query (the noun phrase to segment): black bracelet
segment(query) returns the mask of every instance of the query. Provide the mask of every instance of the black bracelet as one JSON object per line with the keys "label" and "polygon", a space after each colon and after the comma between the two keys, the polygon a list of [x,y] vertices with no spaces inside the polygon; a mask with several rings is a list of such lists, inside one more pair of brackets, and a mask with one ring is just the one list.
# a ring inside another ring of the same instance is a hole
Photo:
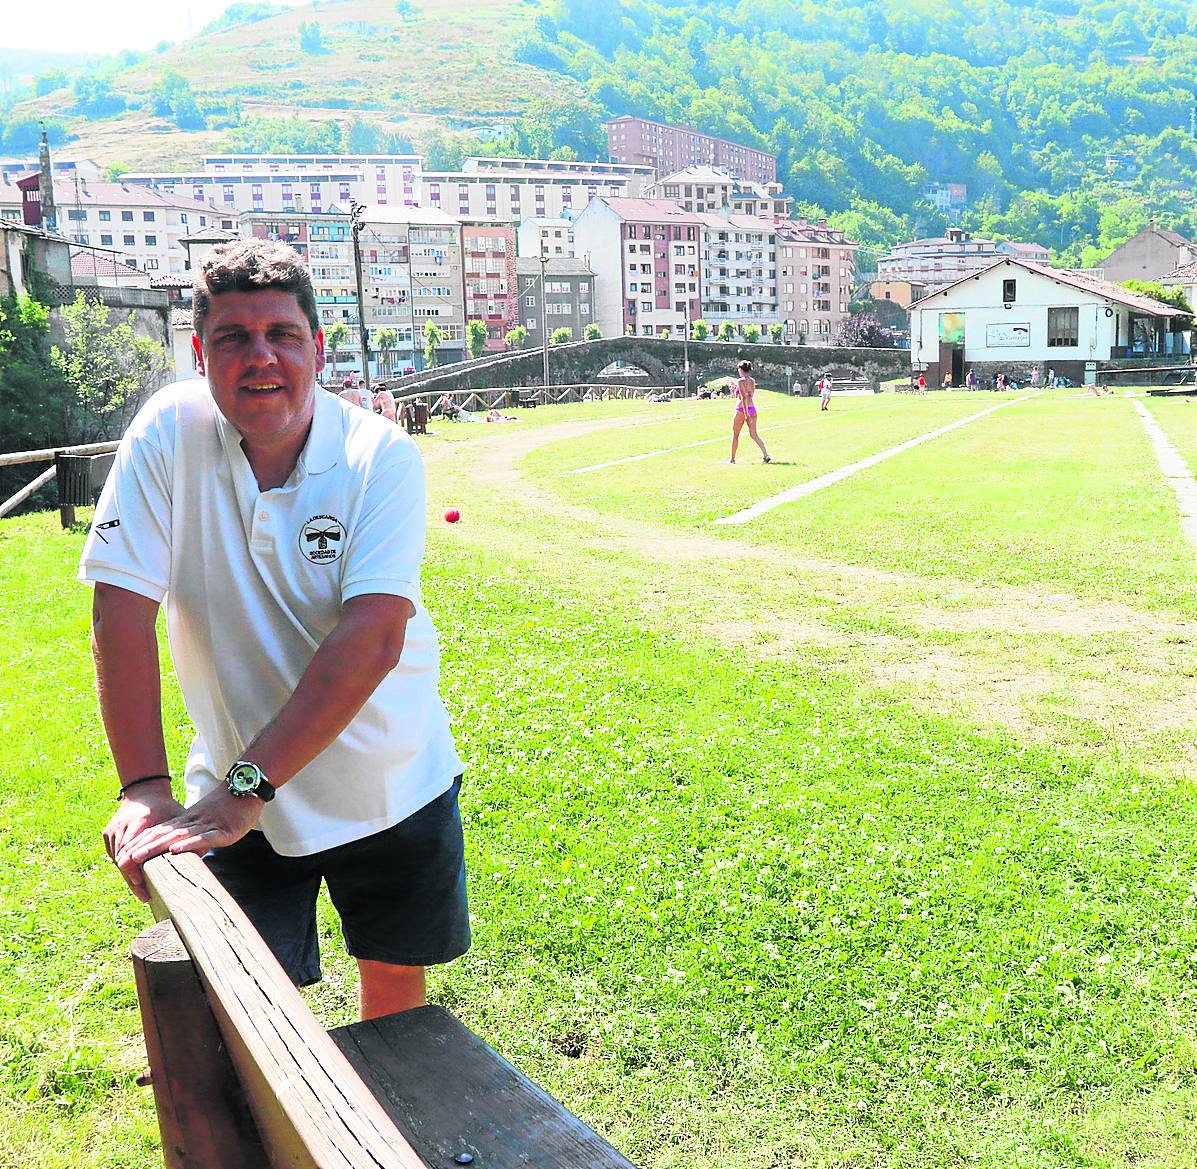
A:
{"label": "black bracelet", "polygon": [[123,799],[126,792],[137,785],[148,782],[164,780],[170,782],[172,777],[168,774],[151,775],[138,778],[122,786],[116,798],[118,802]]}

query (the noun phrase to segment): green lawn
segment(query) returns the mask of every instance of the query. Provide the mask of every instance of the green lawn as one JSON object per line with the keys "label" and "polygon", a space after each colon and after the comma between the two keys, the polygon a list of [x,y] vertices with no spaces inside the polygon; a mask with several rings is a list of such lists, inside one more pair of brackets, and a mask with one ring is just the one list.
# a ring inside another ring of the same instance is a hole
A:
{"label": "green lawn", "polygon": [[[1147,732],[1148,666],[1162,686],[1184,686],[1188,648],[1165,589],[1185,578],[1172,504],[1129,403],[1108,401],[1017,404],[742,529],[718,529],[672,508],[688,491],[717,513],[722,448],[696,447],[704,463],[646,458],[581,489],[565,469],[726,429],[727,404],[581,406],[521,413],[518,426],[440,426],[426,439],[432,524],[425,591],[443,635],[444,691],[469,769],[464,794],[475,948],[433,978],[433,995],[647,1169],[688,1166],[1097,1169],[1193,1166],[1197,1097],[1197,951],[1194,783]],[[148,920],[103,857],[98,833],[111,808],[112,780],[89,686],[86,589],[72,582],[82,536],[46,515],[0,522],[1,768],[7,827],[0,850],[0,1165],[144,1168],[159,1164],[150,1096],[131,1082],[143,1064],[127,946]],[[994,396],[837,400],[831,420],[806,401],[769,403],[771,419],[798,422],[813,473],[978,410]],[[977,681],[988,670],[1004,687],[1019,672],[1056,683],[1036,699],[1043,723],[1020,724]],[[310,997],[329,1024],[352,1013],[349,971],[326,909],[328,980]],[[953,665],[958,686],[930,699],[878,671],[908,660]],[[1081,699],[1114,677],[1127,693],[1126,729],[1100,727]],[[722,497],[727,511],[776,487],[771,468],[745,463]],[[188,733],[176,692],[167,686],[172,759],[180,765]],[[461,525],[438,522],[449,504],[463,508]],[[1007,592],[1022,606],[1012,617],[999,608]]]}

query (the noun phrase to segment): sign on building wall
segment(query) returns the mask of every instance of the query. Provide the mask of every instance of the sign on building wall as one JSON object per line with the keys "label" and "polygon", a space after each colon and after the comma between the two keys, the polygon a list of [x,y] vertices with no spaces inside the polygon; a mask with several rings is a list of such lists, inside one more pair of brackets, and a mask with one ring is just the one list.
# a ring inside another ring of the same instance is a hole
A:
{"label": "sign on building wall", "polygon": [[965,314],[960,312],[939,313],[939,339],[942,344],[964,345],[965,337]]}
{"label": "sign on building wall", "polygon": [[1025,322],[1003,323],[986,324],[986,345],[991,348],[1002,347],[1030,347],[1030,324]]}

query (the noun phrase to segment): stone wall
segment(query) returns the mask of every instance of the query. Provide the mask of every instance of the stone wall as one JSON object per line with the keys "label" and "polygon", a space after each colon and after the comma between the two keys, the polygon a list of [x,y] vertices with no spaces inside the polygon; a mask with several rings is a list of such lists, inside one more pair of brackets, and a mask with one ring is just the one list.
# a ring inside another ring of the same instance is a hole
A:
{"label": "stone wall", "polygon": [[[821,375],[858,378],[877,388],[881,381],[909,375],[910,354],[905,350],[732,343],[707,341],[688,343],[691,389],[720,377],[735,377],[739,360],[752,361],[754,376],[763,389],[791,390],[795,383],[808,386]],[[656,386],[681,385],[687,346],[682,340],[624,337],[554,346],[549,349],[549,382],[556,385],[594,383],[602,370],[613,363],[641,368],[648,374],[646,384]],[[388,384],[399,394],[494,387],[533,387],[543,384],[543,357],[540,348],[508,354],[498,354],[391,379]]]}

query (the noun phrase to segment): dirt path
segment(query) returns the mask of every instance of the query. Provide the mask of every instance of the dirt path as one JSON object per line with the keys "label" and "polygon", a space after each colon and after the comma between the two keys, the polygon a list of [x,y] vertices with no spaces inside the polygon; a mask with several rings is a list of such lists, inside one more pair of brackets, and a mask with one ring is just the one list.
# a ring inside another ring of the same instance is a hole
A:
{"label": "dirt path", "polygon": [[[732,536],[685,532],[565,502],[519,472],[521,460],[543,445],[635,422],[573,420],[525,430],[507,430],[428,450],[429,479],[472,492],[487,521],[469,536],[518,559],[533,558],[542,573],[600,558],[593,576],[564,582],[577,591],[629,599],[651,613],[654,622],[685,636],[698,632],[751,653],[850,673],[898,698],[1046,742],[1170,772],[1197,768],[1197,667],[1192,659],[1197,627],[1128,606],[1024,587],[996,587],[828,561],[769,547],[743,545]],[[523,528],[530,512],[540,533],[549,515],[548,547],[529,547]],[[751,595],[752,621],[737,619],[747,595]]]}

